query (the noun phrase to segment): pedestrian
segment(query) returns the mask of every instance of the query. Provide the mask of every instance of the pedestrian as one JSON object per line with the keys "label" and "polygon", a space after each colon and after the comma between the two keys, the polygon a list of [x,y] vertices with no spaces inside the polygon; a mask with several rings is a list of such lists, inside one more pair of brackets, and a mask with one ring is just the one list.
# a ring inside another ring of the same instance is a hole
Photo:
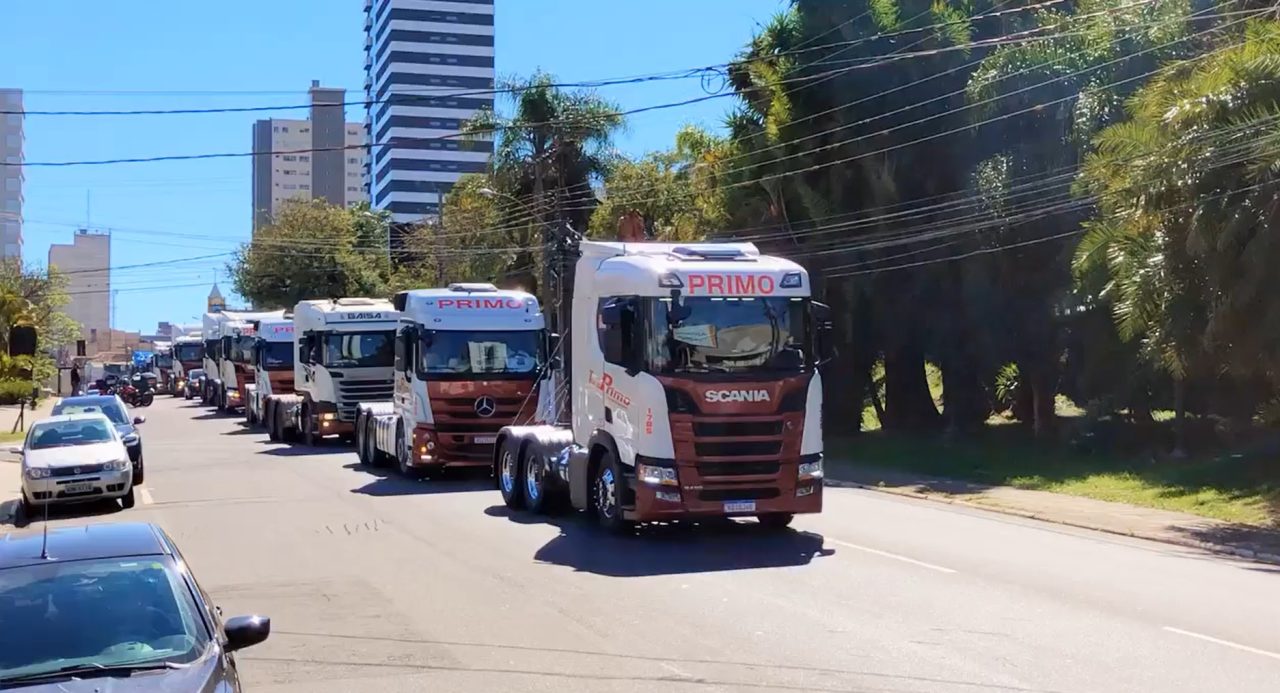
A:
{"label": "pedestrian", "polygon": [[81,377],[78,366],[73,364],[70,375],[72,392],[73,396],[80,394]]}

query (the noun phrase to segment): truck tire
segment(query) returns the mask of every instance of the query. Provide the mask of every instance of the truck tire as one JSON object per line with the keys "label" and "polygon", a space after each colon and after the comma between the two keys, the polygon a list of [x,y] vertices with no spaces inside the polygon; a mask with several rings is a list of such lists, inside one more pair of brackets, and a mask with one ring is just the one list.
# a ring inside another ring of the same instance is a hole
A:
{"label": "truck tire", "polygon": [[315,430],[315,424],[309,406],[304,405],[301,414],[302,440],[303,444],[309,447],[314,447],[320,445],[320,439]]}
{"label": "truck tire", "polygon": [[220,386],[217,395],[217,410],[222,413],[226,413],[228,412],[226,391],[225,386]]}
{"label": "truck tire", "polygon": [[522,463],[520,459],[520,448],[523,441],[514,437],[508,437],[504,440],[499,453],[495,471],[497,482],[504,504],[515,511],[525,507],[524,486],[521,475]]}
{"label": "truck tire", "polygon": [[521,478],[523,482],[525,505],[530,512],[543,515],[550,513],[557,503],[557,490],[547,475],[548,466],[544,457],[544,451],[541,446],[534,445],[527,448],[521,464]]}
{"label": "truck tire", "polygon": [[591,490],[592,508],[601,527],[612,534],[623,534],[633,529],[634,523],[624,519],[621,499],[625,482],[620,465],[612,452],[606,449],[601,455],[596,468]]}
{"label": "truck tire", "polygon": [[276,413],[276,401],[268,399],[264,406],[263,416],[269,440],[273,442],[280,442],[280,435],[279,422]]}
{"label": "truck tire", "polygon": [[769,513],[757,516],[759,523],[766,528],[773,530],[781,530],[787,528],[792,522],[794,518],[794,513]]}
{"label": "truck tire", "polygon": [[279,429],[279,437],[281,441],[292,443],[297,442],[299,437],[299,432],[296,427],[291,425],[290,417],[291,405],[284,403],[277,404],[277,418]]}
{"label": "truck tire", "polygon": [[396,459],[400,474],[405,477],[411,479],[423,479],[426,475],[423,470],[410,466],[408,462],[411,452],[406,444],[405,433],[402,423],[397,423],[396,441]]}
{"label": "truck tire", "polygon": [[253,429],[256,425],[256,420],[254,414],[254,409],[249,402],[245,402],[244,407],[245,420],[248,428]]}

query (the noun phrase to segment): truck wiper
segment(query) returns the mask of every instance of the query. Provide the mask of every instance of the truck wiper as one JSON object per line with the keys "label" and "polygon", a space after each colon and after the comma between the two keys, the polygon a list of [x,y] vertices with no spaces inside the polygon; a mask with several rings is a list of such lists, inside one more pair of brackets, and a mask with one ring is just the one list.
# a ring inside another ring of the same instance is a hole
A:
{"label": "truck wiper", "polygon": [[109,666],[95,663],[70,665],[48,671],[0,678],[0,684],[32,682],[70,678],[124,677],[136,672],[147,671],[181,669],[186,666],[168,661],[159,662],[115,665]]}

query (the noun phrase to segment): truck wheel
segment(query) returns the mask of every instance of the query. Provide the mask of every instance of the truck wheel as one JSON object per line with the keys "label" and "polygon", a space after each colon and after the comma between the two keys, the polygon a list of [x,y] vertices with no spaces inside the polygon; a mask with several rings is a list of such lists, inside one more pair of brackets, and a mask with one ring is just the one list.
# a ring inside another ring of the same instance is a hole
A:
{"label": "truck wheel", "polygon": [[547,478],[548,471],[548,465],[539,453],[531,450],[524,458],[521,471],[524,484],[524,493],[526,506],[529,511],[538,514],[549,514],[558,502],[555,496],[556,490]]}
{"label": "truck wheel", "polygon": [[499,489],[505,505],[509,508],[518,510],[525,508],[524,489],[520,474],[521,464],[519,457],[520,440],[513,438],[507,438],[503,443],[498,458],[496,474]]}
{"label": "truck wheel", "polygon": [[254,410],[250,403],[246,402],[244,405],[244,411],[246,424],[251,429],[255,427],[256,422],[253,414]]}
{"label": "truck wheel", "polygon": [[274,403],[272,400],[268,400],[264,403],[263,412],[263,423],[266,429],[269,440],[275,442],[279,442],[279,435]]}
{"label": "truck wheel", "polygon": [[794,518],[794,513],[769,513],[760,515],[757,518],[760,524],[768,529],[777,530],[785,529],[790,525]]}
{"label": "truck wheel", "polygon": [[219,388],[218,393],[217,408],[219,412],[228,413],[227,398],[225,386],[223,386]]}
{"label": "truck wheel", "polygon": [[297,441],[298,437],[298,430],[292,426],[289,418],[290,406],[286,404],[281,403],[276,406],[278,427],[278,436],[281,441],[292,443]]}
{"label": "truck wheel", "polygon": [[303,444],[310,447],[319,446],[319,438],[316,434],[312,415],[309,407],[304,406],[302,410],[301,420]]}
{"label": "truck wheel", "polygon": [[633,528],[634,523],[624,519],[621,501],[625,481],[620,466],[612,452],[606,450],[602,455],[597,468],[592,493],[592,506],[601,527],[611,533],[621,534]]}
{"label": "truck wheel", "polygon": [[427,475],[422,470],[412,467],[409,463],[411,452],[407,446],[403,424],[398,424],[396,436],[396,457],[400,473],[407,478],[414,479],[421,479]]}

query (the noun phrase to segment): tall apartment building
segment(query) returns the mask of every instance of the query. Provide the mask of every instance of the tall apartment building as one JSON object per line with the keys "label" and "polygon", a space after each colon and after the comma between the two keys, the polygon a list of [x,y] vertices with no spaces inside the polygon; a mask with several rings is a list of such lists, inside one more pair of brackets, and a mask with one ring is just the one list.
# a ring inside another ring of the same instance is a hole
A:
{"label": "tall apartment building", "polygon": [[96,233],[82,228],[75,233],[71,244],[51,244],[48,255],[48,266],[65,274],[68,280],[67,291],[71,302],[63,309],[70,317],[81,325],[81,339],[86,340],[86,353],[90,356],[115,349],[111,324],[111,307],[112,297],[110,275],[111,246],[109,233]]}
{"label": "tall apartment building", "polygon": [[310,90],[310,114],[307,120],[277,119],[258,120],[253,127],[252,185],[253,189],[253,227],[255,231],[270,220],[286,199],[323,199],[333,204],[348,206],[368,200],[364,177],[366,151],[363,126],[345,121],[345,89],[322,87],[314,80]]}
{"label": "tall apartment building", "polygon": [[492,149],[492,141],[464,141],[459,135],[462,124],[479,110],[494,104],[494,0],[365,0],[366,99],[370,104],[365,124],[370,147],[368,179],[374,207],[390,211],[396,222],[411,222],[438,215],[443,196],[463,174],[485,171]]}
{"label": "tall apartment building", "polygon": [[0,89],[0,136],[0,257],[21,259],[23,240],[22,228],[23,224],[22,210],[24,201],[23,193],[24,173],[21,165],[24,161],[23,96],[21,89]]}

